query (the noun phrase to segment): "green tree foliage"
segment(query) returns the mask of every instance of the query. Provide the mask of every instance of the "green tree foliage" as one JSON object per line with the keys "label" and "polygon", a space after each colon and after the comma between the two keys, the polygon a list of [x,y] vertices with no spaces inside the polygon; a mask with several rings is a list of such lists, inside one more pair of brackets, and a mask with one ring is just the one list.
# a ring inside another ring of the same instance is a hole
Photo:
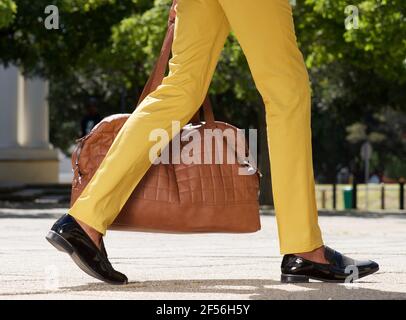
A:
{"label": "green tree foliage", "polygon": [[[302,43],[306,43],[307,61],[309,67],[314,66],[318,67],[335,62],[348,63],[352,66],[365,70],[372,70],[382,78],[402,83],[406,81],[405,57],[406,41],[406,30],[404,26],[406,9],[406,3],[402,0],[361,0],[349,2],[345,0],[304,0],[297,7],[296,16],[305,15],[304,19],[300,19],[297,28],[303,31],[300,38]],[[359,11],[359,22],[358,29],[352,28],[347,31],[344,27],[344,22],[351,12],[346,12],[346,8],[350,4],[357,7]]]}
{"label": "green tree foliage", "polygon": [[11,24],[15,16],[16,10],[16,5],[14,1],[10,0],[0,0],[0,28],[5,27],[10,24]]}

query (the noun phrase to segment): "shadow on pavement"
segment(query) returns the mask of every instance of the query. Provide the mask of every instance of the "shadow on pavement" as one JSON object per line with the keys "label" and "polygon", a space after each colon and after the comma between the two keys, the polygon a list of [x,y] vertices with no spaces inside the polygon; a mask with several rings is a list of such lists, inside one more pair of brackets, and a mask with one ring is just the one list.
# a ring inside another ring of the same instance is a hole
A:
{"label": "shadow on pavement", "polygon": [[273,280],[255,279],[238,279],[228,280],[217,279],[215,280],[172,280],[132,282],[124,286],[115,286],[99,283],[70,287],[63,287],[59,289],[69,292],[99,291],[110,292],[156,292],[169,293],[167,292],[180,293],[203,293],[243,295],[249,295],[249,299],[256,300],[300,299],[313,299],[317,300],[332,299],[337,300],[360,299],[406,299],[406,293],[384,291],[359,287],[368,282],[358,282],[354,284],[330,284],[317,282],[302,284],[283,284],[278,281]]}

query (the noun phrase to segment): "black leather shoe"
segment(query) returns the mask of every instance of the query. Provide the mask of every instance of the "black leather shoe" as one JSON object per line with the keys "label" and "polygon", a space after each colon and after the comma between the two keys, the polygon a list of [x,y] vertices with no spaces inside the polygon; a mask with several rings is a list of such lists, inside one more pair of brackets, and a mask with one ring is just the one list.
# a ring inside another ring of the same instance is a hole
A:
{"label": "black leather shoe", "polygon": [[327,282],[335,282],[339,283],[348,282],[354,282],[351,280],[356,280],[376,272],[379,270],[379,265],[375,262],[370,260],[362,261],[358,261],[350,258],[326,246],[324,255],[329,264],[324,264],[313,262],[292,254],[284,255],[281,266],[281,282],[286,283],[296,283],[307,282],[311,279]]}
{"label": "black leather shoe", "polygon": [[103,241],[101,244],[101,250],[99,249],[72,216],[66,214],[57,220],[49,232],[46,238],[55,248],[70,255],[73,260],[79,267],[81,269],[89,275],[110,284],[127,284],[128,280],[126,276],[118,271],[114,270],[107,257],[107,253]]}

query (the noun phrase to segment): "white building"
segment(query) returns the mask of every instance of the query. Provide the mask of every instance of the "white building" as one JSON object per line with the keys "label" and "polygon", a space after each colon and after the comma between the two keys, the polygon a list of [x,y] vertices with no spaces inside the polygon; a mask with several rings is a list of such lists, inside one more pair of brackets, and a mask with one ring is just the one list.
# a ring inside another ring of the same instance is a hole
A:
{"label": "white building", "polygon": [[58,182],[59,161],[57,152],[52,147],[49,142],[49,119],[47,98],[48,92],[48,82],[37,78],[33,79],[25,78],[16,67],[12,66],[5,68],[0,65],[0,183],[54,183]]}

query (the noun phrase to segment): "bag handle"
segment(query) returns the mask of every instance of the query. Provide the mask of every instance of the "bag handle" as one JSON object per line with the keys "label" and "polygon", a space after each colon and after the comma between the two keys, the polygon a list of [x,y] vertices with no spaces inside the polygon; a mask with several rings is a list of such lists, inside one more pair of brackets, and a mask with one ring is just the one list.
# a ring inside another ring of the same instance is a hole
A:
{"label": "bag handle", "polygon": [[[172,6],[171,6],[168,19],[168,26],[167,30],[160,53],[158,60],[155,64],[152,72],[148,79],[147,83],[145,85],[137,103],[137,106],[142,102],[147,95],[153,91],[162,83],[170,57],[172,44],[173,43],[176,12],[175,8],[178,0],[173,0]],[[214,116],[211,102],[207,94],[203,103],[203,109],[205,121],[208,123],[214,123]],[[191,122],[199,122],[200,118],[199,114],[200,108],[196,113],[191,120]]]}

